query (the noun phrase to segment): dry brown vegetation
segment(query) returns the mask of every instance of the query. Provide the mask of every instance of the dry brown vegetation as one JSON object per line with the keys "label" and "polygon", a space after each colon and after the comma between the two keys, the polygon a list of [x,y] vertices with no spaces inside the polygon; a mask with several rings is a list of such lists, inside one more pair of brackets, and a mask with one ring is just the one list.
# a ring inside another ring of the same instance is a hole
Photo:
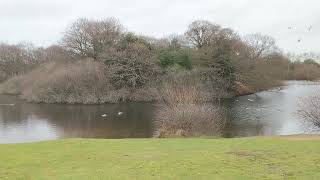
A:
{"label": "dry brown vegetation", "polygon": [[270,89],[274,87],[282,85],[282,81],[285,80],[286,72],[284,72],[284,68],[285,68],[281,62],[282,61],[281,59],[276,61],[272,61],[274,62],[268,61],[261,61],[255,62],[252,66],[254,67],[247,69],[247,71],[246,72],[242,72],[239,76],[240,82],[246,86],[249,90],[249,91],[254,92],[266,90]]}
{"label": "dry brown vegetation", "polygon": [[156,115],[156,123],[157,131],[155,135],[157,137],[174,137],[207,136],[219,136],[225,124],[225,120],[222,114],[223,113],[219,106],[212,103],[210,94],[207,90],[203,89],[203,86],[197,78],[192,77],[190,73],[182,73],[166,81],[161,88],[160,94],[162,98],[162,103],[161,100]]}
{"label": "dry brown vegetation", "polygon": [[289,73],[288,79],[293,80],[307,80],[311,81],[318,80],[320,79],[320,71],[319,64],[315,64],[297,63],[293,63],[290,68]]}
{"label": "dry brown vegetation", "polygon": [[220,136],[223,129],[225,125],[225,120],[220,109],[218,107],[211,104],[178,104],[174,106],[169,106],[164,104],[160,106],[160,107],[156,116],[157,130],[155,137],[185,137],[208,136]]}
{"label": "dry brown vegetation", "polygon": [[[87,61],[81,61],[83,62],[71,63],[73,64],[67,63],[58,65],[51,73],[48,73],[46,78],[39,80],[35,82],[28,88],[23,91],[22,97],[29,101],[35,102],[58,103],[83,103],[87,104],[96,103],[103,103],[106,94],[103,90],[109,89],[105,74],[104,67],[100,63]],[[38,78],[29,77],[32,79],[36,79]],[[34,74],[38,76],[43,74]]]}
{"label": "dry brown vegetation", "polygon": [[22,76],[16,76],[7,81],[0,86],[1,92],[7,94],[19,94],[24,99],[31,102],[58,103],[68,103],[72,104],[79,103],[86,104],[115,103],[123,101],[154,101],[158,97],[155,89],[151,88],[139,89],[132,91],[124,88],[120,89],[116,89],[111,85],[110,80],[106,73],[105,66],[100,62],[95,62],[91,60],[82,60],[84,61],[72,62],[51,62],[43,64],[29,73]]}

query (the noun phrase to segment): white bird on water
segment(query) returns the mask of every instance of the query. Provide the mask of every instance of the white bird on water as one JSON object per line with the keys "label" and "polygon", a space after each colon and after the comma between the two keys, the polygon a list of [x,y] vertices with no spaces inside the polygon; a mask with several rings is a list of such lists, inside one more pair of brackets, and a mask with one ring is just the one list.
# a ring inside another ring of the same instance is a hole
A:
{"label": "white bird on water", "polygon": [[248,101],[253,102],[255,101],[251,99],[247,99],[249,100]]}
{"label": "white bird on water", "polygon": [[122,112],[118,112],[118,116],[122,115],[124,113]]}
{"label": "white bird on water", "polygon": [[107,117],[107,114],[102,114],[104,115],[100,115],[103,117]]}
{"label": "white bird on water", "polygon": [[0,104],[0,106],[15,106],[15,104]]}

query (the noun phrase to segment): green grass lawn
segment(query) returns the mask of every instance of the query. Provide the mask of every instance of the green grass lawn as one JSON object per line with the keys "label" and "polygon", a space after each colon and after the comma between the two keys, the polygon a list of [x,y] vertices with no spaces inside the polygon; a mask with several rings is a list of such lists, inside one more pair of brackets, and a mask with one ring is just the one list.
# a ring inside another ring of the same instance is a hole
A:
{"label": "green grass lawn", "polygon": [[172,179],[285,179],[320,179],[320,141],[282,138],[276,137],[263,138],[223,139],[141,139],[107,140],[75,139],[27,144],[0,145],[0,179],[73,179],[77,180],[82,179]]}

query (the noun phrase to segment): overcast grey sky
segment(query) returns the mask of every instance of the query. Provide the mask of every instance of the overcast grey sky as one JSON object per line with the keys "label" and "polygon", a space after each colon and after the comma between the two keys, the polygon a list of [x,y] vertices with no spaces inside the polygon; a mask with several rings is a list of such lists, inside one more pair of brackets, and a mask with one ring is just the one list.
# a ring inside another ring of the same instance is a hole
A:
{"label": "overcast grey sky", "polygon": [[[232,28],[241,34],[245,34],[259,32],[273,36],[277,41],[279,46],[285,51],[298,52],[307,52],[311,51],[320,52],[320,0],[0,0],[0,41],[11,43],[26,41],[45,46],[55,43],[60,39],[65,28],[72,22],[80,17],[97,18],[97,19],[112,16],[118,18],[121,22],[128,30],[147,35],[159,37],[174,33],[183,33],[190,22],[199,19],[205,19],[219,24],[223,26]],[[307,29],[310,26],[314,27],[309,33]],[[292,30],[287,28],[292,26]],[[298,39],[302,40],[298,44]]]}

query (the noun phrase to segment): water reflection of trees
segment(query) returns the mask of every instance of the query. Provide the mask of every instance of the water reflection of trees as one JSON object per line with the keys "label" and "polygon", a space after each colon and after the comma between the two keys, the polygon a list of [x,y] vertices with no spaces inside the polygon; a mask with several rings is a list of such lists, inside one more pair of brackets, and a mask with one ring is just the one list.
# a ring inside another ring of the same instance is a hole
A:
{"label": "water reflection of trees", "polygon": [[[251,136],[255,136],[274,135],[280,133],[278,132],[282,127],[285,119],[289,117],[282,117],[284,113],[279,111],[279,107],[286,101],[286,97],[283,93],[279,92],[264,92],[257,95],[253,95],[238,97],[236,101],[235,100],[228,102],[228,106],[230,110],[229,118],[230,120],[229,126],[226,131],[226,136],[232,137],[237,136],[244,136],[242,137]],[[284,119],[278,119],[280,118],[284,118]],[[251,101],[247,100],[250,99]]]}
{"label": "water reflection of trees", "polygon": [[[150,104],[137,103],[119,104],[97,105],[61,105],[39,104],[33,104],[23,103],[11,108],[0,108],[0,119],[4,125],[3,129],[7,125],[13,126],[24,123],[26,121],[34,119],[46,120],[50,126],[54,128],[56,133],[60,137],[74,137],[97,138],[127,138],[134,137],[136,138],[151,137],[153,133],[152,120],[153,106]],[[120,111],[124,112],[121,116],[117,115]],[[102,117],[101,114],[107,114],[107,117]]]}
{"label": "water reflection of trees", "polygon": [[7,126],[12,125],[12,126],[20,124],[22,124],[24,120],[28,119],[28,115],[23,111],[23,109],[20,104],[18,104],[14,106],[1,106],[0,109],[0,122],[4,128]]}

